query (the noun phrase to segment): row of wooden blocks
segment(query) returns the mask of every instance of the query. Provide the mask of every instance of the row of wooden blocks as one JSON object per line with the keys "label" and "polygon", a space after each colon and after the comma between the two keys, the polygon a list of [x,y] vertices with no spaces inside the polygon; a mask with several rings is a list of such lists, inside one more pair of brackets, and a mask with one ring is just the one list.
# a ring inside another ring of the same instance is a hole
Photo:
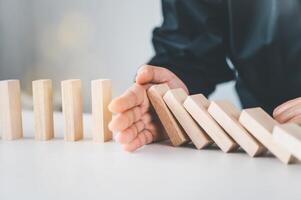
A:
{"label": "row of wooden blocks", "polygon": [[[5,80],[0,82],[0,134],[3,140],[15,140],[23,137],[22,120],[22,113],[20,84],[20,80]],[[70,79],[61,82],[62,100],[62,106],[65,128],[64,137],[66,141],[76,141],[83,138],[83,99],[81,89],[81,80],[77,79]],[[99,142],[105,142],[112,139],[112,133],[108,128],[108,124],[111,120],[112,114],[108,109],[108,104],[110,103],[112,96],[112,85],[111,80],[106,79],[91,80],[92,114],[92,130],[93,140]],[[35,140],[48,140],[54,138],[53,117],[53,100],[52,81],[48,79],[44,79],[42,80],[36,80],[32,82],[33,100],[35,123]]]}
{"label": "row of wooden blocks", "polygon": [[254,108],[245,109],[241,111],[228,101],[215,101],[209,102],[207,98],[201,94],[188,96],[186,92],[181,88],[175,89],[170,89],[167,84],[153,85],[148,91],[148,96],[166,132],[174,146],[179,146],[191,141],[197,149],[201,149],[215,143],[222,151],[226,152],[235,151],[239,146],[252,157],[264,154],[268,150],[283,162],[287,164],[296,161],[296,158],[301,159],[301,127],[295,124],[279,124],[268,114],[262,109],[258,107]]}

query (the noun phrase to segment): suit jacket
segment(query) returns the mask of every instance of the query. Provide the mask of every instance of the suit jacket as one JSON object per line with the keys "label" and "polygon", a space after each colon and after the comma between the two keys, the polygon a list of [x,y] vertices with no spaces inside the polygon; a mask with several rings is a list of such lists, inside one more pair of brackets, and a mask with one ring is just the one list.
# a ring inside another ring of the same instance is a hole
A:
{"label": "suit jacket", "polygon": [[[187,85],[191,93],[201,93],[208,95],[213,92],[217,84],[232,80],[237,80],[236,88],[242,103],[243,107],[261,106],[270,113],[278,105],[287,100],[301,96],[301,0],[162,0],[163,22],[161,26],[154,29],[152,40],[156,54],[149,62],[149,64],[165,67],[177,74]],[[233,64],[234,68],[228,66],[230,60]]]}

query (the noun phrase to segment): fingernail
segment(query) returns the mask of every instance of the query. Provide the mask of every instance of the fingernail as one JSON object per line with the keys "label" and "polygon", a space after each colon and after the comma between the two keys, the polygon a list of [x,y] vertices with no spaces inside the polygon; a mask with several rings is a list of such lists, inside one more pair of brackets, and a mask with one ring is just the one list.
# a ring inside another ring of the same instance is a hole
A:
{"label": "fingernail", "polygon": [[276,107],[273,112],[273,116],[275,116],[279,114],[278,111],[279,111],[279,107]]}
{"label": "fingernail", "polygon": [[147,65],[142,65],[139,69],[138,68],[137,75],[141,73],[145,67]]}
{"label": "fingernail", "polygon": [[114,130],[112,126],[112,120],[108,125],[109,130],[113,132],[114,132]]}

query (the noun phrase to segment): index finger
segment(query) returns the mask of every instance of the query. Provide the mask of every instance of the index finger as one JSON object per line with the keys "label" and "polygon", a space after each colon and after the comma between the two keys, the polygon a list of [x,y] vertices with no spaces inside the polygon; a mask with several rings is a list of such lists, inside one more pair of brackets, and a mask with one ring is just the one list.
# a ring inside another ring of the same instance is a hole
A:
{"label": "index finger", "polygon": [[155,83],[155,84],[162,83],[166,82],[172,79],[172,77],[173,73],[165,68],[161,67],[154,66],[148,65],[144,65],[138,70],[136,78],[136,82],[140,84]]}
{"label": "index finger", "polygon": [[117,98],[112,101],[109,105],[109,110],[113,112],[119,113],[140,105],[144,102],[144,98],[146,98],[146,92],[143,86],[136,84],[135,84],[129,88],[124,94]]}
{"label": "index finger", "polygon": [[295,99],[293,99],[286,102],[280,105],[276,108],[275,108],[273,112],[273,116],[276,117],[286,110],[301,103],[301,97]]}

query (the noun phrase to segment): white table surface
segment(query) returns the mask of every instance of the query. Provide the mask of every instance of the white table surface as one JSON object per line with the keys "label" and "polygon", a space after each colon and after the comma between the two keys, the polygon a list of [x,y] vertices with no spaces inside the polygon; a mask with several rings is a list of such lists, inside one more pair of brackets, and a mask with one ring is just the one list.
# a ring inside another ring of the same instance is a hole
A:
{"label": "white table surface", "polygon": [[251,158],[246,154],[241,152],[225,154],[214,148],[200,151],[190,147],[173,148],[167,144],[151,144],[134,153],[124,152],[116,142],[104,143],[94,143],[90,138],[90,115],[84,115],[85,135],[87,139],[77,142],[65,142],[62,138],[63,132],[63,122],[61,113],[55,113],[55,139],[47,142],[38,142],[33,139],[34,124],[32,112],[23,112],[24,139],[13,141],[0,141],[0,200],[23,199],[44,199],[68,200],[79,199],[130,199],[134,200],[161,199],[250,199],[301,199],[301,164],[297,164],[286,166],[274,157]]}

